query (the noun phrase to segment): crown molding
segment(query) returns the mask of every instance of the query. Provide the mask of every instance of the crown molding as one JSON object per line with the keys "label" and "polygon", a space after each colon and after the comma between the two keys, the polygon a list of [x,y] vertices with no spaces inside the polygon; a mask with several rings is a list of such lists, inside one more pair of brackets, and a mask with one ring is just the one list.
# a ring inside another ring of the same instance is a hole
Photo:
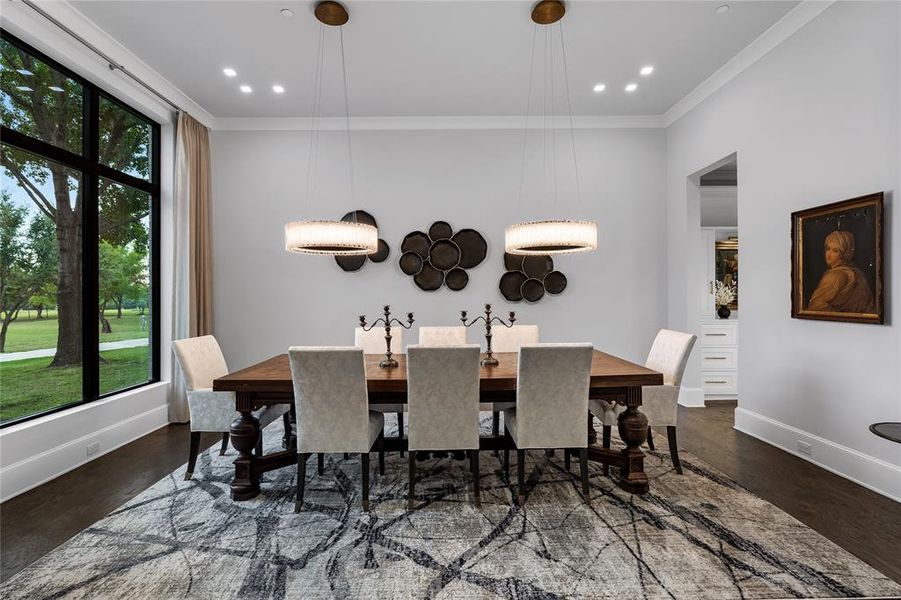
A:
{"label": "crown molding", "polygon": [[[415,116],[375,117],[350,117],[350,127],[354,130],[523,130],[525,123],[525,116]],[[217,131],[308,131],[313,129],[313,119],[305,117],[292,117],[278,118],[263,117],[259,118],[215,118],[212,128]],[[663,128],[662,116],[656,115],[639,115],[635,116],[574,116],[572,126],[576,129],[606,129]],[[343,117],[320,118],[319,130],[345,130],[348,121]],[[531,116],[528,125],[528,129],[545,129],[544,117]],[[566,129],[570,127],[569,119],[558,116],[548,128]]]}
{"label": "crown molding", "polygon": [[662,116],[663,126],[668,127],[754,64],[832,5],[837,0],[804,0],[685,96],[666,111]]}
{"label": "crown molding", "polygon": [[[23,3],[12,0],[3,2],[2,25],[6,29],[67,67],[162,122],[172,122],[174,113],[171,108],[119,71],[111,70],[104,60],[52,23]],[[209,128],[215,118],[196,102],[66,1],[41,2],[41,8],[90,43],[125,67],[132,73]]]}

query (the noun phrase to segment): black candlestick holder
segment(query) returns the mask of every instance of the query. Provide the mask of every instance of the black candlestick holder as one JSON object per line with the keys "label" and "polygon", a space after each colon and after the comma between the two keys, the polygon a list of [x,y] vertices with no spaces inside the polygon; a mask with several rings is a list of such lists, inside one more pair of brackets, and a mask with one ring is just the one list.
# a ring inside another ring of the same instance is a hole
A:
{"label": "black candlestick holder", "polygon": [[383,307],[384,312],[384,316],[379,318],[367,325],[365,315],[359,315],[359,322],[362,329],[367,332],[379,325],[383,325],[385,330],[386,351],[384,359],[380,361],[379,366],[382,368],[393,368],[398,366],[398,362],[392,357],[391,344],[392,337],[391,332],[392,326],[396,325],[406,329],[410,329],[414,321],[414,313],[407,313],[407,323],[406,325],[400,320],[391,317],[390,308],[389,304]]}
{"label": "black candlestick holder", "polygon": [[480,316],[467,323],[467,311],[461,311],[461,320],[463,324],[467,328],[481,321],[485,323],[487,349],[486,356],[480,362],[481,366],[497,366],[500,362],[493,356],[492,347],[492,324],[496,323],[507,328],[512,327],[516,319],[514,311],[509,312],[509,323],[496,316],[492,317],[490,304],[485,304],[485,316]]}

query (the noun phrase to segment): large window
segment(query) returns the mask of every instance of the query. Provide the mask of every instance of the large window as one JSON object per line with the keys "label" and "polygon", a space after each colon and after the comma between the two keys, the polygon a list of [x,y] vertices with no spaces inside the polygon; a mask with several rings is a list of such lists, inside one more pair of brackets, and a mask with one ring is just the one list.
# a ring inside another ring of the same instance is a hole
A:
{"label": "large window", "polygon": [[159,259],[159,125],[43,55],[4,31],[0,40],[0,160],[0,425],[6,425],[159,380]]}

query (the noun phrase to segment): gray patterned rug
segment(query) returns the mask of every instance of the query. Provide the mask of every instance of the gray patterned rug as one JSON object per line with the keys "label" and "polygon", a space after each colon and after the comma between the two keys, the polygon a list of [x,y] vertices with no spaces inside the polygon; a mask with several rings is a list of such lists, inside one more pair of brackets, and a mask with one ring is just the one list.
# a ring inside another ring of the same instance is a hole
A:
{"label": "gray patterned rug", "polygon": [[[499,459],[484,451],[481,458],[482,510],[471,505],[467,462],[438,458],[420,463],[417,491],[420,501],[413,512],[406,511],[406,460],[389,453],[385,477],[377,477],[374,459],[370,514],[360,512],[359,458],[328,457],[326,474],[319,478],[313,465],[308,470],[305,513],[293,513],[294,468],[265,474],[262,494],[255,500],[236,504],[228,496],[235,450],[222,457],[213,449],[200,457],[193,481],[183,481],[184,466],[0,586],[3,598],[250,598],[636,598],[783,598],[888,597],[901,595],[901,587],[807,527],[686,453],[683,459],[685,475],[674,473],[667,453],[650,453],[646,460],[652,492],[642,497],[626,494],[592,464],[592,504],[586,507],[579,492],[577,462],[567,474],[559,451],[554,458],[535,451],[528,456],[529,495],[522,509],[511,503],[511,484],[502,476]],[[276,450],[282,437],[279,421],[266,430],[266,448]]]}

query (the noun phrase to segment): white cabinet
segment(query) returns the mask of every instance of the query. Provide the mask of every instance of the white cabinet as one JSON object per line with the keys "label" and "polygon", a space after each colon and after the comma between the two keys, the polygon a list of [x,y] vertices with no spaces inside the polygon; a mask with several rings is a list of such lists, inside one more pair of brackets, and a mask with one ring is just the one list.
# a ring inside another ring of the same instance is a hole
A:
{"label": "white cabinet", "polygon": [[738,394],[737,381],[738,355],[737,339],[738,331],[738,319],[715,319],[702,321],[701,328],[700,345],[702,384],[706,399],[712,400],[736,399]]}

